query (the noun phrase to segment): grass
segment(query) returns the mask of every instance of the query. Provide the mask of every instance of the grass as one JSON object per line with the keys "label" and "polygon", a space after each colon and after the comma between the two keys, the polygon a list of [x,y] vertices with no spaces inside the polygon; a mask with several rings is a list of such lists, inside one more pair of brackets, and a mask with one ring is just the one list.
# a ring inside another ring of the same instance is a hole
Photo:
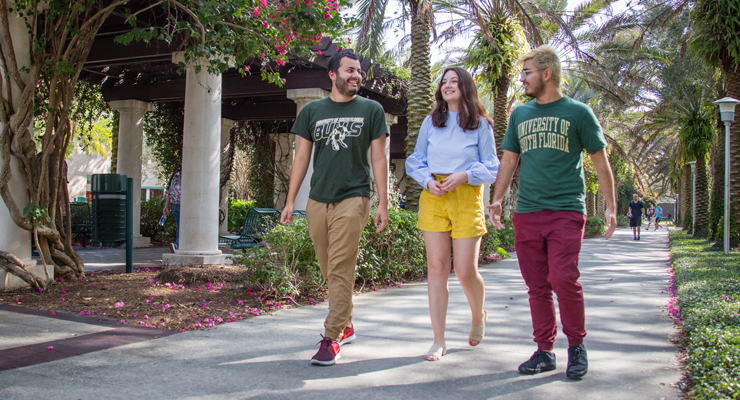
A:
{"label": "grass", "polygon": [[740,398],[740,256],[737,252],[726,255],[721,251],[711,250],[712,241],[695,239],[681,231],[674,231],[670,233],[671,245],[671,253],[675,285],[674,297],[670,305],[672,314],[682,329],[680,344],[686,350],[687,356],[685,364],[690,396],[699,399],[729,399]]}

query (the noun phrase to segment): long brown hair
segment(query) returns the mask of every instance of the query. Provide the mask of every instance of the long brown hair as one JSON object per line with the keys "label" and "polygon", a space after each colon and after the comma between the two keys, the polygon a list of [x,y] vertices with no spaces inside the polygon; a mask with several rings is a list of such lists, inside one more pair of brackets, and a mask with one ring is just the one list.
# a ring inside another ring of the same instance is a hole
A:
{"label": "long brown hair", "polygon": [[487,121],[492,128],[493,122],[478,97],[477,90],[473,78],[465,69],[458,67],[450,67],[445,69],[439,82],[435,95],[436,105],[431,114],[434,127],[444,127],[447,120],[447,102],[443,99],[441,90],[443,78],[448,71],[454,71],[458,77],[458,86],[461,96],[461,100],[459,105],[458,124],[465,130],[473,130],[478,129],[481,116]]}

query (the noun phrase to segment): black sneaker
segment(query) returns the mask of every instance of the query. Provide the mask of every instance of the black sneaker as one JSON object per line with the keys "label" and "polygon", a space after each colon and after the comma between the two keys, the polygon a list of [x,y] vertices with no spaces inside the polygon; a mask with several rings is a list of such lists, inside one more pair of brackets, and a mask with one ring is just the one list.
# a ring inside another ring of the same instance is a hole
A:
{"label": "black sneaker", "polygon": [[566,372],[567,377],[575,380],[580,379],[587,374],[588,368],[587,353],[583,344],[579,344],[575,346],[569,346],[568,351],[568,364]]}
{"label": "black sneaker", "polygon": [[554,353],[545,351],[538,349],[529,360],[521,364],[518,369],[519,373],[531,375],[556,369],[556,357]]}

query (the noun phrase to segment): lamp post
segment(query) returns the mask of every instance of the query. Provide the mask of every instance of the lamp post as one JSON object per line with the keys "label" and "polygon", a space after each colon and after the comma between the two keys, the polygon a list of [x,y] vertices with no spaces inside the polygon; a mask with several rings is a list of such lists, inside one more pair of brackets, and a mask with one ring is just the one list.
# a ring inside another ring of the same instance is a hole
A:
{"label": "lamp post", "polygon": [[691,228],[692,236],[695,231],[695,220],[696,198],[696,161],[692,161],[687,163],[691,167],[692,177],[692,214],[691,212],[692,220],[691,222],[692,224]]}
{"label": "lamp post", "polygon": [[725,171],[724,188],[725,192],[724,205],[724,231],[723,246],[725,255],[729,253],[729,230],[730,208],[730,190],[729,186],[730,178],[730,128],[731,124],[734,120],[734,111],[735,107],[740,101],[731,97],[726,97],[711,103],[719,107],[721,119],[724,123],[726,132],[725,139]]}

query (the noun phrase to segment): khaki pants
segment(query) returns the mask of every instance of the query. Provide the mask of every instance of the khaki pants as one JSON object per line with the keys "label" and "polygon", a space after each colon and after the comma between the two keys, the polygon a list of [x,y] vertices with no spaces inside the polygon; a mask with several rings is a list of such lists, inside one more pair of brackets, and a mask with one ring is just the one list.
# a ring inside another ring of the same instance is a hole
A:
{"label": "khaki pants", "polygon": [[358,254],[359,242],[369,218],[369,199],[365,197],[354,197],[335,203],[321,203],[309,199],[306,210],[310,236],[314,245],[323,278],[327,283],[329,294],[329,313],[325,321],[325,336],[337,341],[341,339],[343,329],[352,323],[353,310],[352,298],[355,279],[355,270]]}

